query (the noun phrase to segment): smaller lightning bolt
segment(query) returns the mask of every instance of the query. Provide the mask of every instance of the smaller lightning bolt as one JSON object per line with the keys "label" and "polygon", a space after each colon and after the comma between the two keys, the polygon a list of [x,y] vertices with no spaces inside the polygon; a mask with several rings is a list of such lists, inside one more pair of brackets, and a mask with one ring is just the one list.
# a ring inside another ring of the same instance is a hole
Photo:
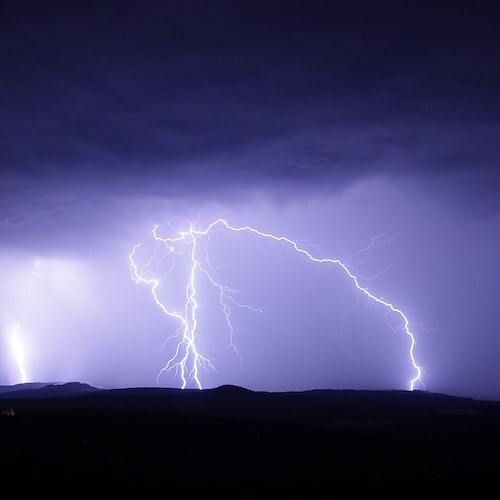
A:
{"label": "smaller lightning bolt", "polygon": [[13,356],[18,366],[20,377],[22,383],[27,383],[28,379],[24,365],[24,349],[22,343],[18,334],[20,329],[20,325],[16,325],[12,332],[10,336],[10,342]]}

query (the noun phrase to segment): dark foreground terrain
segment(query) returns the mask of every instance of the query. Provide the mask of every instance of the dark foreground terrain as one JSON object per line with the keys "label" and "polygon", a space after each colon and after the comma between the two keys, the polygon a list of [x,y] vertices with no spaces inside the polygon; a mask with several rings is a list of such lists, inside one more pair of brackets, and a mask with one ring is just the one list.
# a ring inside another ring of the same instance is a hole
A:
{"label": "dark foreground terrain", "polygon": [[290,393],[261,393],[230,386],[204,391],[183,391],[168,389],[140,389],[100,390],[76,383],[55,385],[29,384],[0,388],[0,425],[2,498],[25,497],[30,490],[39,498],[88,498],[117,497],[206,498],[214,494],[221,498],[312,498],[327,497],[348,498],[360,493],[408,497],[470,492],[476,495],[491,490],[496,494],[500,483],[500,403],[480,401],[424,392],[316,391]]}

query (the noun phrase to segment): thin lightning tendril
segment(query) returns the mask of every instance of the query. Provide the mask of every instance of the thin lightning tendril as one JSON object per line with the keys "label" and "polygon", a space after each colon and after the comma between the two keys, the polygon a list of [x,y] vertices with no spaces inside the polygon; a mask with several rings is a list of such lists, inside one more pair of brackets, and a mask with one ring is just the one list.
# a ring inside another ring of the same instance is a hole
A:
{"label": "thin lightning tendril", "polygon": [[414,354],[416,343],[415,337],[410,328],[410,323],[403,311],[388,301],[373,294],[359,282],[359,277],[352,273],[345,263],[337,259],[315,257],[296,242],[288,238],[260,231],[250,226],[233,227],[225,219],[217,219],[203,230],[195,228],[193,223],[187,231],[179,231],[176,238],[163,238],[158,235],[158,225],[153,230],[154,239],[166,246],[167,252],[183,256],[190,245],[190,272],[185,291],[186,298],[183,310],[177,311],[169,309],[159,298],[158,291],[161,280],[148,276],[148,267],[153,260],[153,256],[140,270],[135,261],[136,253],[141,244],[136,245],[129,256],[131,275],[134,282],[149,285],[155,302],[166,315],[176,319],[180,324],[176,334],[168,338],[178,338],[175,352],[158,374],[158,379],[164,372],[174,370],[179,373],[182,381],[182,389],[191,381],[201,390],[200,371],[202,367],[215,369],[211,361],[202,355],[197,345],[198,333],[197,313],[199,306],[196,295],[196,277],[198,272],[207,277],[210,284],[218,290],[220,304],[225,317],[230,345],[238,357],[242,360],[234,342],[234,328],[231,322],[231,311],[230,304],[242,308],[247,308],[256,312],[261,311],[251,306],[239,303],[234,297],[238,292],[220,284],[214,279],[210,271],[218,270],[210,265],[205,247],[206,267],[197,258],[198,241],[199,237],[208,236],[219,225],[232,232],[248,232],[260,237],[289,245],[299,254],[307,260],[319,264],[332,264],[340,267],[350,279],[356,288],[372,301],[382,306],[399,317],[403,324],[402,328],[410,340],[409,357],[415,373],[408,386],[412,392],[418,384],[423,385],[422,377],[423,370],[418,364]]}

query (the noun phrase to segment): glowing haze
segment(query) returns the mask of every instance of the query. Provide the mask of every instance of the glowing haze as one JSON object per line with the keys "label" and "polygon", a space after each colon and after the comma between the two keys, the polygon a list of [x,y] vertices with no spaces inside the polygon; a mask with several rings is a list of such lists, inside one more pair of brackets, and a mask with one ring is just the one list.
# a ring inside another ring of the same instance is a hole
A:
{"label": "glowing haze", "polygon": [[496,2],[376,2],[196,1],[100,2],[98,6],[78,0],[66,3],[6,1],[0,3],[2,76],[0,86],[0,383],[77,380],[105,387],[152,386],[208,388],[230,383],[257,390],[354,389],[424,389],[458,395],[500,398],[500,279],[500,199],[499,26]]}

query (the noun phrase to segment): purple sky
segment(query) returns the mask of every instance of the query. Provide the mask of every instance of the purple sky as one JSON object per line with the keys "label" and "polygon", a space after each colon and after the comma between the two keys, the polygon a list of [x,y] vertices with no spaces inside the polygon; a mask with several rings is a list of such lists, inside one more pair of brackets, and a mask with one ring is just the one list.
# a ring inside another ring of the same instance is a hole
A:
{"label": "purple sky", "polygon": [[[398,2],[183,2],[70,2],[2,2],[0,41],[0,266],[0,384],[20,382],[20,356],[29,381],[78,380],[105,387],[156,386],[158,373],[172,355],[175,345],[165,341],[179,326],[154,303],[150,287],[131,281],[128,256],[135,243],[142,242],[141,263],[155,250],[151,230],[158,223],[162,236],[172,236],[198,218],[200,230],[216,218],[294,239],[317,257],[340,258],[372,293],[402,309],[409,319],[416,341],[415,353],[427,390],[484,398],[500,399],[499,263],[496,256],[500,238],[500,120],[500,25],[492,2],[419,2],[414,5]],[[228,264],[217,272],[217,279],[240,292],[237,299],[261,309],[261,314],[235,308],[232,318],[242,365],[231,348],[215,292],[199,279],[199,346],[217,369],[199,374],[205,388],[230,383],[261,390],[294,390],[326,388],[407,389],[414,372],[400,318],[366,299],[338,267],[308,263],[284,245],[242,234],[217,231],[206,246],[213,266]],[[162,284],[161,297],[173,304],[183,299],[182,276],[173,276]],[[180,378],[170,371],[159,378],[160,386],[180,386]],[[11,343],[16,326],[17,351]],[[357,253],[374,241],[370,251]]]}

